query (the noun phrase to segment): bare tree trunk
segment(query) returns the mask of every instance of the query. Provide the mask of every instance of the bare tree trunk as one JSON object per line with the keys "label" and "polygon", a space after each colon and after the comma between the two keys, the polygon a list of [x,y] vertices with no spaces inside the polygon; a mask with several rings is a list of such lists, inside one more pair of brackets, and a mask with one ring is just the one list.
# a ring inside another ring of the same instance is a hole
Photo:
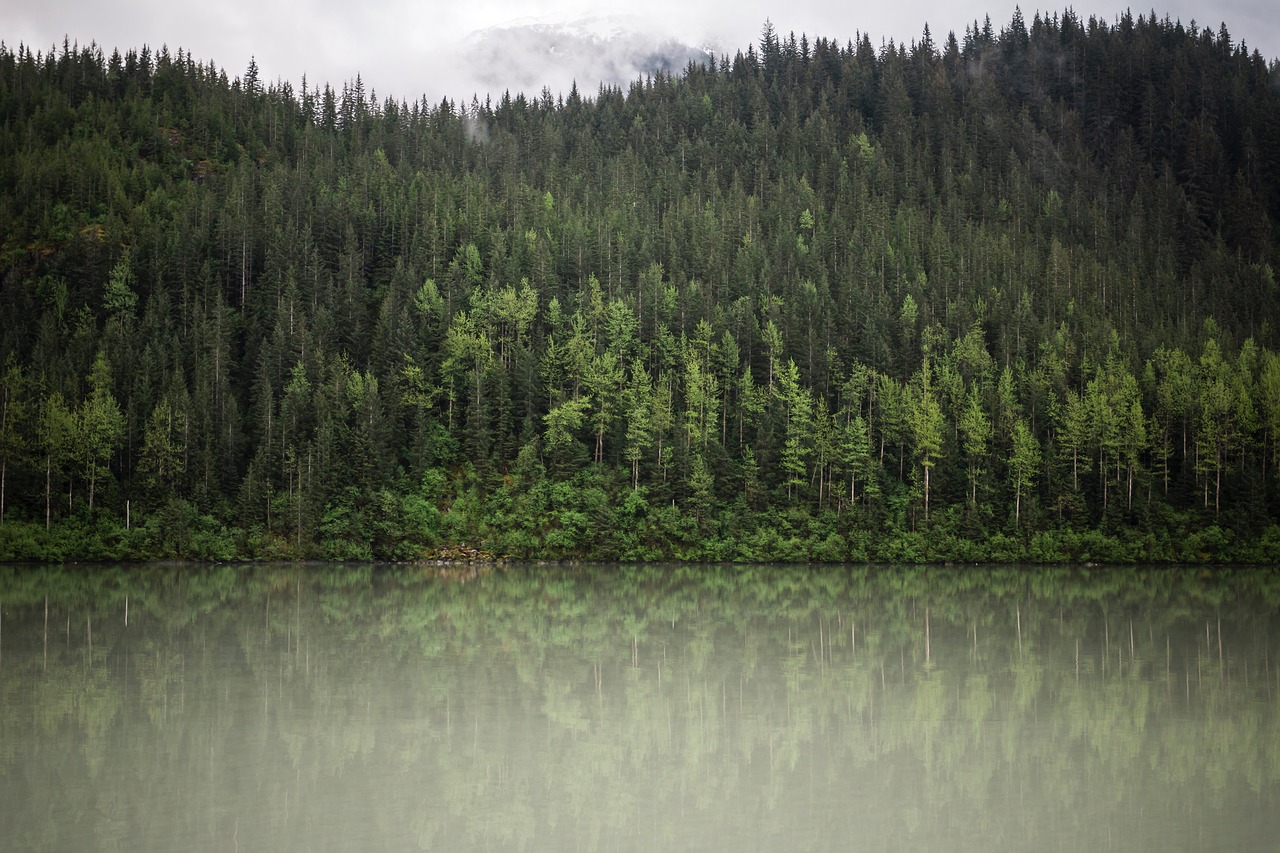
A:
{"label": "bare tree trunk", "polygon": [[1220,506],[1221,466],[1221,462],[1216,468],[1215,475],[1215,516],[1219,514]]}
{"label": "bare tree trunk", "polygon": [[927,523],[929,516],[930,482],[930,467],[925,465],[924,470],[925,475],[924,490],[924,500],[925,518]]}

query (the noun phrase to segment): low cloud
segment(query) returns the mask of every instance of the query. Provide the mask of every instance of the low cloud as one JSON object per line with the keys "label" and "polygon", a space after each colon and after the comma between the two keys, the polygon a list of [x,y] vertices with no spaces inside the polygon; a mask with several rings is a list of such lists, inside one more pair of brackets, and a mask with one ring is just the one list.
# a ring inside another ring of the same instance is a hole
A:
{"label": "low cloud", "polygon": [[496,94],[506,91],[535,96],[545,87],[555,94],[567,94],[575,82],[583,96],[593,96],[601,84],[624,88],[632,82],[656,71],[680,73],[692,62],[705,62],[709,57],[708,51],[670,38],[625,31],[619,31],[601,35],[581,28],[570,29],[534,24],[486,30],[467,40],[462,53],[465,66],[473,70],[477,90]]}
{"label": "low cloud", "polygon": [[[919,37],[927,21],[936,44],[988,15],[997,31],[1011,19],[1015,2],[916,0],[895,4],[836,4],[823,0],[795,0],[783,6],[761,0],[693,4],[685,0],[653,0],[639,7],[614,0],[551,0],[539,5],[537,18],[527,18],[528,5],[509,0],[475,0],[462,4],[430,4],[417,0],[370,0],[361,4],[321,0],[263,3],[258,0],[226,0],[214,11],[166,0],[128,0],[107,4],[76,0],[44,0],[38,3],[8,3],[1,37],[12,50],[21,42],[41,52],[62,44],[64,36],[83,45],[94,41],[107,52],[149,46],[188,50],[200,62],[214,61],[232,76],[242,74],[253,56],[265,81],[288,80],[297,86],[305,74],[310,84],[340,86],[359,74],[367,90],[404,100],[500,96],[503,91],[539,93],[543,86],[564,93],[575,80],[583,94],[593,94],[601,81],[624,86],[656,60],[684,68],[679,52],[708,46],[731,54],[758,41],[765,18],[771,18],[777,33],[828,37],[842,44],[865,32],[876,47],[889,38],[905,43]],[[1172,0],[1156,14],[1214,30],[1225,19],[1232,37],[1272,58],[1280,56],[1280,23],[1271,0]],[[1126,4],[1074,9],[1078,15],[1114,22]],[[1036,10],[1024,4],[1022,11],[1029,24]]]}

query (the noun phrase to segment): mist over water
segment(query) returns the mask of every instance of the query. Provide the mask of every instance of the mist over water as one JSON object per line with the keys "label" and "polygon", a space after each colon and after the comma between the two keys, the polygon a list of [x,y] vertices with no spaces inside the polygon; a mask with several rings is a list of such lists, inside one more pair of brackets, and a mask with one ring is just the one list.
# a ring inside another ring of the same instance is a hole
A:
{"label": "mist over water", "polygon": [[428,849],[701,850],[1264,850],[1280,831],[1280,675],[1276,668],[1280,582],[1271,570],[1144,570],[610,566],[446,571],[349,565],[331,566],[4,569],[0,577],[0,807],[10,850]]}

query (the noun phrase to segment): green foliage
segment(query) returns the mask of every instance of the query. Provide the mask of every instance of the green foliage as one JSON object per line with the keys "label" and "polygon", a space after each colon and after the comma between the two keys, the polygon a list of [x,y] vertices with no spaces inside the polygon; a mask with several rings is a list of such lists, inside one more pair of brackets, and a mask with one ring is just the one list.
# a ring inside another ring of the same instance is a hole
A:
{"label": "green foliage", "polygon": [[75,433],[74,446],[76,456],[89,489],[88,510],[92,514],[96,487],[101,477],[108,472],[106,463],[124,439],[124,415],[111,391],[110,366],[103,352],[99,351],[94,361],[89,380],[91,391],[77,411],[74,424]]}
{"label": "green foliage", "polygon": [[[130,66],[67,45],[46,55],[0,48],[0,274],[0,309],[15,322],[0,329],[0,514],[14,555],[107,553],[247,556],[418,559],[460,543],[511,556],[815,560],[1056,559],[1261,560],[1280,508],[1280,295],[1274,279],[1280,177],[1266,156],[1280,147],[1280,102],[1264,60],[1229,42],[1144,16],[1115,27],[1066,15],[969,32],[940,54],[928,38],[906,53],[820,38],[801,51],[771,33],[753,55],[587,98],[370,104],[359,83],[298,93],[247,72],[238,86],[184,53]],[[1062,55],[1085,64],[1063,75]]]}

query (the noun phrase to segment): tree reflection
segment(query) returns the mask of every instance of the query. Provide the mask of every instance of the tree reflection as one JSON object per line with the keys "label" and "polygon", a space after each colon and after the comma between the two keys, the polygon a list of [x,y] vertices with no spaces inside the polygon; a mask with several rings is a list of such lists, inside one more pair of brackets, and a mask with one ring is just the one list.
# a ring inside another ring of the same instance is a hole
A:
{"label": "tree reflection", "polygon": [[0,688],[0,795],[17,849],[171,849],[175,838],[195,849],[479,848],[484,849],[917,849],[1109,849],[1255,847],[1280,831],[1280,676],[1272,666],[1280,585],[1267,569],[1221,572],[896,568],[839,570],[762,567],[515,567],[460,582],[417,567],[291,566],[0,570],[4,612]]}

